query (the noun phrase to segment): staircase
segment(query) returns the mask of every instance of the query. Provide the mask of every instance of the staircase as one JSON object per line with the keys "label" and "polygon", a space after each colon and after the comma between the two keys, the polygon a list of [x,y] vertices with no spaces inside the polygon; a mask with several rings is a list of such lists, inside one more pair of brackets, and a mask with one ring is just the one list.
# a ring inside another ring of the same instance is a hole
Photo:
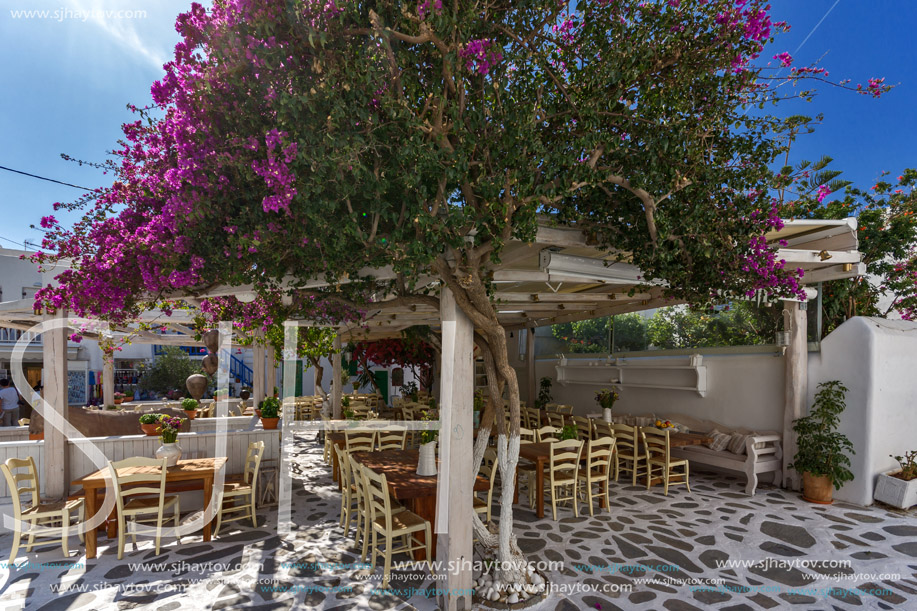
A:
{"label": "staircase", "polygon": [[243,386],[251,387],[253,384],[253,369],[245,363],[242,359],[227,351],[223,351],[220,356],[223,360],[227,355],[230,359],[230,376],[231,380],[239,378]]}

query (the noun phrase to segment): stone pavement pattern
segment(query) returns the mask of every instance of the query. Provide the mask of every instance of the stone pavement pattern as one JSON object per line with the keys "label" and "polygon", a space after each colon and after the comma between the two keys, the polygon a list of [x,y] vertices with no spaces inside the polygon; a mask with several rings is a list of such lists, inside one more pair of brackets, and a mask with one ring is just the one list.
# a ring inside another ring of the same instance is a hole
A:
{"label": "stone pavement pattern", "polygon": [[[547,572],[553,583],[568,590],[555,593],[533,610],[572,611],[580,609],[689,611],[695,609],[747,610],[791,608],[837,610],[868,609],[917,609],[917,525],[915,514],[845,505],[814,506],[801,501],[796,493],[762,487],[754,498],[743,494],[744,481],[726,476],[694,473],[691,492],[678,485],[665,498],[659,486],[650,491],[623,483],[612,485],[612,510],[574,517],[570,508],[559,509],[560,521],[537,520],[527,506],[515,509],[516,533],[529,560],[560,563],[560,570]],[[380,591],[381,567],[373,576],[359,566],[359,552],[338,526],[339,494],[321,457],[321,448],[310,433],[297,437],[293,468],[293,532],[282,537],[276,534],[276,512],[263,509],[260,518],[267,521],[256,529],[245,522],[230,523],[211,543],[203,543],[199,534],[185,537],[181,546],[166,538],[160,555],[156,557],[151,540],[141,540],[138,552],[129,545],[123,561],[117,561],[114,543],[100,536],[98,557],[84,569],[85,555],[63,560],[58,546],[20,553],[15,569],[0,568],[0,609],[119,611],[123,609],[175,610],[212,609],[433,610],[437,604],[421,591],[435,587],[437,582],[421,570],[395,570],[390,592]],[[683,583],[692,579],[720,579],[726,587],[704,591]],[[781,567],[777,560],[821,560],[825,566]],[[6,558],[12,540],[7,532],[0,537],[0,557]],[[897,579],[866,579],[861,574],[899,574]],[[850,568],[829,568],[826,561],[850,560]],[[747,566],[723,567],[717,563],[729,560],[747,561]],[[74,536],[70,549],[83,551]],[[133,563],[152,563],[144,571]],[[770,566],[752,566],[770,558]]]}

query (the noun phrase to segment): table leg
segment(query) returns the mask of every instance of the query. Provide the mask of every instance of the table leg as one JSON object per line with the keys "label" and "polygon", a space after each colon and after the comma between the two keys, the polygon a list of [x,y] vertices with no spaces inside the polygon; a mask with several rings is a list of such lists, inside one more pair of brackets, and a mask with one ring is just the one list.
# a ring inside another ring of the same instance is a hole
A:
{"label": "table leg", "polygon": [[[98,509],[98,499],[97,495],[98,489],[91,488],[85,491],[85,511],[84,515],[87,520],[94,516]],[[97,528],[92,528],[84,533],[84,537],[87,559],[94,559],[97,555]]]}
{"label": "table leg", "polygon": [[[203,478],[203,483],[205,508],[204,509],[204,516],[203,541],[207,542],[211,541],[212,523],[216,511],[220,509],[211,505],[211,498],[213,490],[213,476]],[[207,512],[208,506],[209,506],[211,511]]]}
{"label": "table leg", "polygon": [[536,502],[537,509],[536,514],[538,518],[544,518],[544,461],[538,460],[536,466],[536,488],[538,496]]}
{"label": "table leg", "polygon": [[[427,496],[413,499],[413,504],[412,511],[430,523],[432,539],[431,546],[431,553],[433,558],[436,558],[436,550],[437,536],[433,531],[435,528],[436,496]],[[421,561],[426,560],[425,550],[414,550],[413,555],[415,561]],[[420,541],[425,542],[425,535],[422,531],[412,534]]]}

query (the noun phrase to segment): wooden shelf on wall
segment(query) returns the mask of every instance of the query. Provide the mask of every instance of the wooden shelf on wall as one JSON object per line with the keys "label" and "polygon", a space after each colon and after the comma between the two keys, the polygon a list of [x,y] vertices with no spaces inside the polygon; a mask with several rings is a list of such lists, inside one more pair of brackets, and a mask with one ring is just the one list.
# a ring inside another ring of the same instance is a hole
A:
{"label": "wooden shelf on wall", "polygon": [[[613,385],[621,387],[692,391],[705,398],[708,388],[707,367],[703,365],[703,357],[698,354],[679,358],[660,362],[654,358],[644,359],[607,358],[603,360],[569,359],[561,354],[555,367],[557,380],[560,385],[578,384],[604,386]],[[657,372],[652,376],[640,375],[641,372]],[[681,375],[676,372],[687,372]]]}

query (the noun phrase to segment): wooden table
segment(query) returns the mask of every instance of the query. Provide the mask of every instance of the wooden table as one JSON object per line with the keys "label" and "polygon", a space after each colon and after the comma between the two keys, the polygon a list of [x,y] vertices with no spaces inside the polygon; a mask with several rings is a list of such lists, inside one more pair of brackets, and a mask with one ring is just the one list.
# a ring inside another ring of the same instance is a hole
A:
{"label": "wooden table", "polygon": [[[419,450],[387,450],[372,452],[355,452],[350,455],[358,462],[376,472],[385,475],[391,496],[402,503],[409,509],[430,523],[432,532],[435,527],[438,476],[420,476],[416,474],[419,454]],[[473,487],[473,491],[485,491],[489,489],[490,483],[485,477],[477,476]],[[414,559],[418,561],[426,559],[424,550],[414,550]],[[436,558],[436,534],[432,533],[431,554]],[[413,534],[422,542],[425,537],[424,532]]]}
{"label": "wooden table", "polygon": [[[168,493],[170,484],[198,481],[202,484],[205,504],[210,502],[213,488],[213,481],[217,472],[224,467],[228,459],[224,457],[217,458],[203,458],[179,460],[176,466],[168,468],[166,479]],[[85,492],[85,516],[87,520],[96,514],[104,498],[106,487],[110,482],[110,471],[107,467],[73,482],[73,486],[81,486]],[[85,543],[87,560],[97,556],[97,530],[93,528],[85,532]],[[211,518],[205,521],[203,532],[203,541],[211,541],[211,523],[216,511],[212,511]],[[139,467],[121,471],[129,473],[158,472],[155,467]],[[108,537],[112,538],[117,521],[109,519]],[[112,517],[116,517],[116,506],[113,510]]]}

